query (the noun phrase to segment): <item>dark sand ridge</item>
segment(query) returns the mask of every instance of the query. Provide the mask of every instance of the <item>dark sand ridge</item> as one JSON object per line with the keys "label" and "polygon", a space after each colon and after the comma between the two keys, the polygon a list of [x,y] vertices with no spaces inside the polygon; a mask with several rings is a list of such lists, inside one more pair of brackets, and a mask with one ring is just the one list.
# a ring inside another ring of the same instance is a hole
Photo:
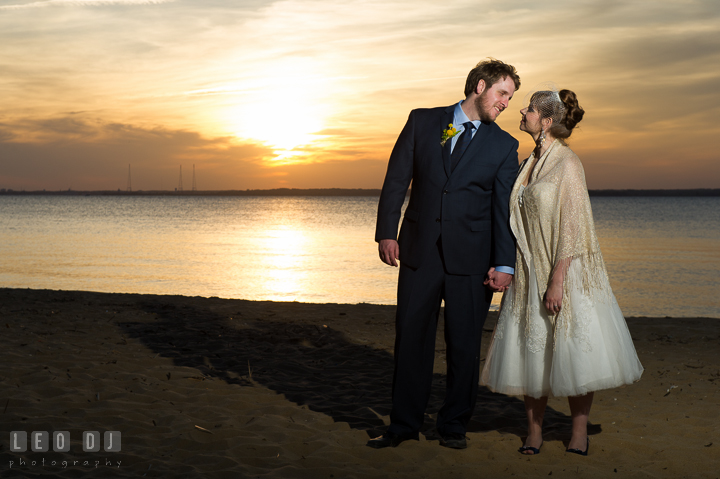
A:
{"label": "dark sand ridge", "polygon": [[[383,431],[388,421],[394,333],[393,306],[257,302],[211,298],[0,289],[3,382],[0,470],[2,477],[301,477],[528,477],[540,476],[579,477],[648,477],[720,477],[718,402],[720,319],[629,318],[628,322],[646,372],[639,384],[597,393],[591,417],[591,452],[586,458],[564,454],[571,424],[565,398],[551,398],[545,424],[545,442],[541,455],[530,459],[516,453],[525,431],[522,399],[495,394],[482,387],[468,434],[470,448],[460,452],[439,447],[431,427],[442,400],[444,376],[444,343],[439,329],[434,384],[424,435],[395,449],[375,451],[364,446],[367,439]],[[69,453],[9,453],[9,431],[29,431],[70,431],[74,443]],[[83,430],[120,431],[123,436],[121,453],[83,453],[79,441]],[[487,348],[495,314],[486,323],[484,344]]]}

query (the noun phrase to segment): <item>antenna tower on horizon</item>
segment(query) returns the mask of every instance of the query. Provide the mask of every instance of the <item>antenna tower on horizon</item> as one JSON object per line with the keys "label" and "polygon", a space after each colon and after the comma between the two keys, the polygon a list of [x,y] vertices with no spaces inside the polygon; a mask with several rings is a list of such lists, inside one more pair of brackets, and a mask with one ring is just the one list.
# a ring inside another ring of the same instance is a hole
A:
{"label": "antenna tower on horizon", "polygon": [[193,167],[192,186],[192,191],[197,191],[196,184],[195,170],[195,166],[193,163]]}
{"label": "antenna tower on horizon", "polygon": [[178,186],[177,191],[183,191],[183,187],[182,172],[182,165],[180,165],[179,182]]}
{"label": "antenna tower on horizon", "polygon": [[130,164],[128,164],[128,171],[127,186],[126,191],[130,192],[132,191],[131,184],[131,173]]}

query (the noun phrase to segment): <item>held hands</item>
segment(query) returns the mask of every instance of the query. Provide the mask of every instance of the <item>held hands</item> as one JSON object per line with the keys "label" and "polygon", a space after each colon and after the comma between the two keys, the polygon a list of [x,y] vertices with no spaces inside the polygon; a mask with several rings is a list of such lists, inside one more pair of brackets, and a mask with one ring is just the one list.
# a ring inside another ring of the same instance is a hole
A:
{"label": "held hands", "polygon": [[397,260],[399,257],[399,246],[397,241],[392,239],[384,239],[379,241],[378,247],[380,259],[385,263],[391,266],[398,266]]}
{"label": "held hands", "polygon": [[491,267],[488,272],[485,280],[483,284],[489,287],[492,291],[497,292],[503,292],[507,290],[512,280],[513,275],[506,273],[496,271],[494,267]]}

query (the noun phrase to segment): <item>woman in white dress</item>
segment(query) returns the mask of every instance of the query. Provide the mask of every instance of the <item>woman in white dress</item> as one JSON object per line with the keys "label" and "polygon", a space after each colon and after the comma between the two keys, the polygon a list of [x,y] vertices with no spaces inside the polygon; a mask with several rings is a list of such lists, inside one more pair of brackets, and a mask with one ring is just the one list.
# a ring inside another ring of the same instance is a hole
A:
{"label": "woman in white dress", "polygon": [[611,290],[596,234],[582,164],[565,142],[585,113],[572,90],[534,92],[527,108],[522,109],[521,130],[530,134],[536,142],[536,149],[522,165],[511,195],[511,226],[517,241],[516,271],[513,281],[505,294],[481,379],[492,391],[513,395],[524,395],[528,424],[528,436],[520,452],[524,454],[539,454],[542,443],[542,423],[548,396],[568,397],[572,420],[572,435],[566,452],[588,455],[587,423],[594,391],[621,386],[638,380],[643,372],[625,321]]}

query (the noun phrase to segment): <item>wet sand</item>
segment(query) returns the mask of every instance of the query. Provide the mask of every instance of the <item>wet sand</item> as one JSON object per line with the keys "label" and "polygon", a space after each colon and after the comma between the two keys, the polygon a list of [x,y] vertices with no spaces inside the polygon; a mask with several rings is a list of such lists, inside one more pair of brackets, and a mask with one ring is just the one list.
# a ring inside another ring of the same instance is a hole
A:
{"label": "wet sand", "polygon": [[[424,434],[393,449],[375,450],[364,446],[368,439],[383,432],[389,420],[394,306],[261,302],[195,297],[0,289],[2,384],[0,454],[0,477],[12,477],[363,478],[418,477],[422,478],[575,477],[593,478],[620,477],[645,478],[720,477],[720,363],[720,319],[628,318],[628,323],[645,372],[641,381],[628,387],[597,392],[591,415],[591,450],[587,458],[564,453],[570,430],[569,409],[565,398],[550,398],[545,420],[545,443],[539,456],[528,457],[517,454],[525,429],[522,399],[495,394],[482,387],[468,434],[468,449],[459,451],[440,447],[433,431],[435,414],[441,405],[444,385],[444,346],[440,322],[434,382]],[[70,452],[11,452],[10,431],[70,431]],[[121,452],[82,452],[82,431],[120,431]],[[497,314],[492,312],[485,327],[483,358]]]}

